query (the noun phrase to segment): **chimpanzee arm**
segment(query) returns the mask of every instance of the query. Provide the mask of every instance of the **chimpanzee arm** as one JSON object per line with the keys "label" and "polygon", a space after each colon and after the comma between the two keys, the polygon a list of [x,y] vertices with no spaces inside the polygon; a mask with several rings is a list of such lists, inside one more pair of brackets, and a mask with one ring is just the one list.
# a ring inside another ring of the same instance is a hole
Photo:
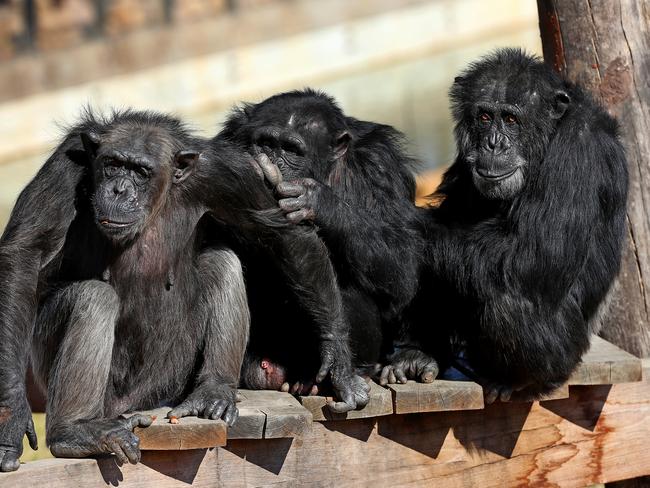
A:
{"label": "chimpanzee arm", "polygon": [[224,249],[210,249],[199,256],[198,267],[203,284],[202,299],[200,305],[203,310],[202,322],[206,328],[204,332],[203,360],[194,389],[187,399],[167,414],[168,418],[196,415],[206,418],[217,419],[222,418],[229,425],[233,425],[239,416],[236,404],[236,390],[248,338],[250,317],[243,274],[240,262],[234,252]]}
{"label": "chimpanzee arm", "polygon": [[368,387],[361,377],[354,373],[349,345],[349,329],[344,317],[341,296],[327,250],[313,229],[288,225],[273,196],[260,180],[248,156],[230,146],[214,141],[212,148],[207,148],[198,162],[190,193],[220,220],[236,227],[244,238],[268,248],[281,261],[283,270],[304,310],[311,314],[319,329],[322,366],[317,379],[322,380],[329,373],[336,392],[342,402],[330,406],[335,410],[341,412],[363,407],[368,401]]}
{"label": "chimpanzee arm", "polygon": [[376,174],[365,174],[360,170],[347,168],[348,174],[345,182],[337,181],[337,189],[345,195],[338,194],[330,186],[310,178],[303,178],[283,182],[279,169],[264,153],[256,157],[257,164],[264,176],[275,189],[279,199],[279,205],[289,221],[295,224],[310,222],[318,227],[319,235],[324,239],[340,278],[345,281],[352,281],[378,300],[393,317],[413,298],[417,287],[418,264],[422,251],[422,240],[415,227],[417,220],[412,194],[414,185],[410,174],[403,174],[408,170],[402,167],[396,175],[389,176],[381,170],[384,163],[364,158],[364,169],[373,168]]}
{"label": "chimpanzee arm", "polygon": [[19,467],[19,458],[22,453],[22,439],[26,432],[32,448],[37,449],[37,441],[26,396],[25,378],[37,308],[37,289],[40,271],[54,256],[62,246],[69,226],[75,215],[75,192],[84,170],[72,162],[66,154],[66,150],[73,149],[74,141],[69,138],[55,152],[19,197],[0,242],[0,275],[2,282],[0,289],[0,471],[12,471]]}

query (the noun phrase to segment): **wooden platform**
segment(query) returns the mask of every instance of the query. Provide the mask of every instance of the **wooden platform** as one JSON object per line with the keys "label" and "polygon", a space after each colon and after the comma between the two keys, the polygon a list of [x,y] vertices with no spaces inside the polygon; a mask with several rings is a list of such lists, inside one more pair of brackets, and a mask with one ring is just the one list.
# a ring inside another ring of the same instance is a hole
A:
{"label": "wooden platform", "polygon": [[57,459],[24,464],[18,472],[0,475],[0,488],[39,485],[51,487],[84,486],[158,487],[183,486],[376,486],[411,484],[424,487],[441,482],[441,486],[547,486],[578,487],[650,474],[650,451],[646,446],[650,431],[650,362],[645,364],[645,381],[642,361],[597,338],[568,384],[549,396],[555,399],[536,402],[515,401],[484,406],[481,386],[469,381],[437,380],[431,384],[371,385],[371,401],[365,409],[334,417],[326,408],[327,397],[293,397],[287,393],[241,390],[240,419],[227,433],[224,422],[185,418],[172,425],[164,418],[166,411],[156,412],[157,420],[150,428],[138,430],[144,452],[141,465],[118,466],[112,457],[79,460]]}

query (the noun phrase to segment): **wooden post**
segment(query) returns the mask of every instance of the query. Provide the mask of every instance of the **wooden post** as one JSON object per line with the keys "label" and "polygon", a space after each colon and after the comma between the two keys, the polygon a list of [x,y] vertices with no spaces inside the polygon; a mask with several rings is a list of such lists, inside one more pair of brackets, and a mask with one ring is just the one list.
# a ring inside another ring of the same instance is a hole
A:
{"label": "wooden post", "polygon": [[571,0],[538,0],[539,21],[545,60],[558,71],[589,90],[620,121],[622,137],[627,152],[630,174],[630,188],[627,217],[627,241],[624,248],[621,272],[612,290],[610,304],[603,318],[602,336],[626,350],[640,357],[650,357],[650,332],[649,319],[650,297],[650,62],[650,4],[645,0],[594,0],[578,2]]}

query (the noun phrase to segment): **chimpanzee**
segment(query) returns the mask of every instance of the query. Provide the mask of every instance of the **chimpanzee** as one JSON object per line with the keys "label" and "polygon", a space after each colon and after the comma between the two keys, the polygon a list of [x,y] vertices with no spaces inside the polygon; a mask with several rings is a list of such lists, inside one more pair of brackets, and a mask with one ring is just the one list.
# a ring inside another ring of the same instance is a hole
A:
{"label": "chimpanzee", "polygon": [[[417,289],[419,264],[421,260],[423,242],[410,221],[416,217],[414,202],[415,186],[413,173],[417,163],[405,153],[403,135],[391,127],[345,116],[332,98],[320,92],[308,89],[275,95],[258,104],[246,104],[234,110],[220,135],[255,154],[259,172],[275,188],[280,207],[291,223],[315,225],[329,250],[343,296],[346,315],[350,323],[357,366],[368,373],[380,361],[384,346],[403,309],[412,299]],[[289,336],[275,343],[264,328],[256,326],[256,316],[262,315],[259,297],[261,288],[246,270],[252,317],[251,341],[243,374],[243,382],[250,388],[279,388],[287,378],[294,380],[292,391],[313,392],[310,372],[304,360],[294,361],[279,351],[283,348],[298,355],[303,342]],[[429,361],[420,371],[423,380],[432,381],[437,373],[436,361]],[[299,316],[293,320],[301,322],[300,311],[290,310],[287,315]]]}
{"label": "chimpanzee", "polygon": [[[581,88],[563,79],[540,60],[517,49],[501,49],[471,65],[453,84],[451,95],[458,155],[433,197],[439,205],[426,210],[431,273],[412,311],[411,339],[440,360],[443,353],[435,350],[451,338],[465,366],[486,385],[486,400],[507,400],[514,390],[535,397],[565,383],[588,347],[594,318],[619,269],[625,218],[628,180],[626,161],[615,120]],[[435,309],[435,325],[425,320]]]}
{"label": "chimpanzee", "polygon": [[249,330],[249,313],[240,262],[213,231],[216,223],[236,227],[239,238],[256,244],[270,260],[277,259],[299,300],[311,303],[320,315],[320,349],[313,352],[323,360],[322,370],[334,374],[342,397],[350,397],[363,379],[353,376],[340,295],[326,249],[314,231],[288,226],[271,193],[259,180],[248,156],[222,140],[207,141],[193,136],[179,120],[158,113],[125,111],[101,118],[88,112],[70,132],[20,196],[0,242],[0,375],[0,471],[17,470],[25,432],[34,449],[36,438],[25,393],[25,377],[31,341],[33,370],[47,389],[47,442],[54,455],[75,457],[113,452],[120,462],[140,460],[138,438],[131,432],[135,426],[148,426],[153,419],[140,415],[124,418],[122,413],[168,404],[175,405],[168,417],[195,415],[234,423],[238,416],[235,395]]}

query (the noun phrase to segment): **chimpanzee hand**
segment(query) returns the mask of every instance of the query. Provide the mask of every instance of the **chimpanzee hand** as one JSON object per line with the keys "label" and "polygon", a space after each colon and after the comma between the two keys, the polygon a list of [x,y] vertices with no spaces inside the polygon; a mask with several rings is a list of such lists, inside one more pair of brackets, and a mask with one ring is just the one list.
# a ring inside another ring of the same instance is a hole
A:
{"label": "chimpanzee hand", "polygon": [[345,354],[341,354],[337,346],[336,341],[325,341],[322,345],[322,359],[321,366],[315,382],[319,383],[323,381],[329,372],[332,386],[336,395],[341,401],[337,402],[329,402],[328,406],[333,412],[342,413],[357,409],[361,409],[366,406],[369,400],[369,395],[370,387],[363,378],[355,373],[350,364],[341,364],[339,358],[347,356]]}
{"label": "chimpanzee hand", "polygon": [[236,390],[229,385],[219,384],[209,384],[198,387],[185,401],[167,413],[167,418],[193,416],[214,420],[222,418],[228,426],[232,426],[238,418],[239,414],[236,404]]}
{"label": "chimpanzee hand", "polygon": [[402,383],[406,383],[408,379],[417,380],[424,383],[432,383],[437,376],[439,371],[437,362],[433,358],[416,348],[401,348],[389,357],[390,364],[386,365],[382,370],[380,378],[380,385],[384,386],[388,384]]}
{"label": "chimpanzee hand", "polygon": [[140,461],[141,453],[139,446],[140,440],[133,431],[137,427],[149,427],[154,420],[152,416],[138,414],[125,418],[85,420],[75,422],[54,427],[49,435],[50,452],[57,457],[68,457],[77,458],[100,454],[114,454],[120,464],[130,463],[135,464]]}
{"label": "chimpanzee hand", "polygon": [[329,187],[311,178],[301,178],[295,180],[279,183],[276,188],[276,192],[279,198],[279,206],[289,221],[296,224],[306,221],[310,222],[314,222],[325,217],[331,213],[329,209],[333,209],[335,205],[335,196]]}
{"label": "chimpanzee hand", "polygon": [[31,414],[31,410],[25,397],[19,403],[12,405],[4,405],[0,406],[0,472],[16,471],[20,467],[19,459],[23,451],[23,436],[27,435],[30,447],[35,450],[38,449],[37,440]]}

